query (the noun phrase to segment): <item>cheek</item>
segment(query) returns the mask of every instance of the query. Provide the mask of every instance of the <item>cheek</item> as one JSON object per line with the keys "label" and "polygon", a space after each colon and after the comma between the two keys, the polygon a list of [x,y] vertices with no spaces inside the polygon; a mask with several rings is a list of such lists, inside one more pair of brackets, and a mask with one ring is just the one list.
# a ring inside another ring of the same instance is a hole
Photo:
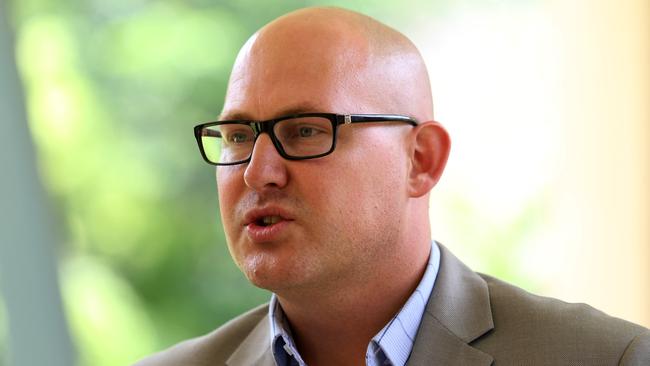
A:
{"label": "cheek", "polygon": [[227,236],[234,220],[236,205],[241,196],[244,184],[243,173],[230,167],[217,167],[216,177],[221,219]]}
{"label": "cheek", "polygon": [[379,164],[367,163],[363,172],[359,171],[359,174],[354,174],[349,182],[348,188],[344,194],[347,201],[345,207],[352,212],[357,212],[359,216],[371,217],[385,214],[387,210],[392,209],[401,196],[400,191],[401,187],[400,180],[396,179],[400,173],[388,162],[384,164]]}
{"label": "cheek", "polygon": [[[340,216],[338,221],[342,221],[342,231],[360,224],[369,225],[378,224],[389,218],[405,202],[405,185],[407,177],[405,165],[399,151],[384,146],[374,146],[362,152],[351,151],[341,163],[341,167],[335,171],[336,176],[332,178],[327,186],[328,191],[320,203],[324,206],[337,209],[330,214]],[[370,155],[367,151],[373,151]]]}
{"label": "cheek", "polygon": [[389,196],[400,196],[407,180],[407,164],[405,151],[401,146],[401,142],[396,139],[386,138],[382,139],[372,134],[368,134],[360,141],[368,141],[364,144],[359,144],[348,153],[347,168],[341,174],[349,181],[345,184],[353,191],[357,192],[353,198],[363,199],[367,195],[371,195],[373,199],[382,198]]}

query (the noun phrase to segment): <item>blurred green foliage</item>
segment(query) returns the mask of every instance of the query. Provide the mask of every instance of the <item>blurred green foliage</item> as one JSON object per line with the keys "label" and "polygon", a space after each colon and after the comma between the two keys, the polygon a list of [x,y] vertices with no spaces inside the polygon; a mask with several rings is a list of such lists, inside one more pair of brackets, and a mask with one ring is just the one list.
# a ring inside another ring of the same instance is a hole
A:
{"label": "blurred green foliage", "polygon": [[[192,135],[192,125],[215,118],[221,110],[228,75],[238,49],[253,32],[268,21],[291,10],[316,4],[310,1],[227,1],[71,0],[15,0],[9,3],[16,35],[17,61],[25,87],[31,131],[37,145],[41,174],[57,208],[59,225],[67,240],[59,250],[62,288],[68,318],[83,365],[123,365],[181,340],[207,332],[246,309],[268,300],[269,294],[250,285],[230,260],[219,219],[214,170],[201,160]],[[442,7],[443,2],[415,1],[407,11],[401,2],[356,1],[329,2],[367,13],[395,25],[408,23],[410,15]],[[520,222],[517,226],[526,229],[527,222]]]}

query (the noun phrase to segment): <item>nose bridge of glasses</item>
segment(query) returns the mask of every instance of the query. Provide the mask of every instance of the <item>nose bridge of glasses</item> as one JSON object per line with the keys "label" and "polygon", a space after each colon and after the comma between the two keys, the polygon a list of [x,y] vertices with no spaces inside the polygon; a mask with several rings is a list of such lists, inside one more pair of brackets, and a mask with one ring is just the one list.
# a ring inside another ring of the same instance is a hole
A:
{"label": "nose bridge of glasses", "polygon": [[273,128],[276,121],[270,120],[272,121],[256,121],[249,123],[254,132],[254,142],[251,153],[251,159],[257,144],[258,146],[259,139],[263,133],[266,133],[271,143],[271,144],[279,155],[282,155],[281,146],[273,131]]}
{"label": "nose bridge of glasses", "polygon": [[250,127],[253,129],[255,138],[256,140],[262,133],[266,133],[270,136],[274,135],[273,134],[273,126],[275,122],[271,120],[272,121],[254,121],[250,122]]}

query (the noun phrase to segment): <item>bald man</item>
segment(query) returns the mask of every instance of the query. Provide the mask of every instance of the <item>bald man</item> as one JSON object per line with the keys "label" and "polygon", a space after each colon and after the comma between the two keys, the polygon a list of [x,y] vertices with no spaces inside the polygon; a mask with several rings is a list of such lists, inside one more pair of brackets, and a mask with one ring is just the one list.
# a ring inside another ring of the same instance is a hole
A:
{"label": "bald man", "polygon": [[195,126],[195,133],[202,157],[216,168],[221,215],[229,250],[236,264],[252,283],[273,293],[269,303],[247,312],[209,334],[182,343],[142,361],[138,365],[522,365],[650,365],[650,332],[642,327],[605,315],[590,307],[535,296],[490,277],[472,272],[446,249],[431,240],[428,211],[429,193],[442,174],[451,144],[446,130],[433,119],[431,89],[423,60],[414,45],[402,34],[364,15],[336,8],[308,8],[285,15],[262,28],[245,43],[235,62],[220,120]]}

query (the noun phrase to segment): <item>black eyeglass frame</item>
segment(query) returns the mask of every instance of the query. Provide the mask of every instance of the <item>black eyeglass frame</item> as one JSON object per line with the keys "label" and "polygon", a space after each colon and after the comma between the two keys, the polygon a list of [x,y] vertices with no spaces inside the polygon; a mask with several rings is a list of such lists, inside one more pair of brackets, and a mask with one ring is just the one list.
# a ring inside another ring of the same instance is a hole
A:
{"label": "black eyeglass frame", "polygon": [[[247,125],[251,127],[254,133],[253,147],[259,136],[263,133],[267,133],[276,149],[281,156],[288,160],[307,160],[322,157],[331,154],[336,147],[338,126],[346,124],[359,123],[386,122],[401,122],[417,126],[419,122],[415,119],[411,117],[403,115],[387,114],[345,114],[323,113],[300,113],[298,114],[291,114],[268,120],[259,121],[243,120],[233,120],[213,121],[199,124],[194,127],[194,134],[201,154],[204,160],[209,164],[219,166],[228,166],[241,164],[249,162],[252,156],[252,151],[248,158],[243,160],[229,163],[218,163],[210,161],[205,152],[201,139],[201,132],[206,128],[220,125],[233,124]],[[319,117],[328,119],[331,122],[333,131],[332,144],[329,150],[320,154],[298,157],[287,154],[278,138],[273,131],[274,126],[280,121],[302,117]]]}

